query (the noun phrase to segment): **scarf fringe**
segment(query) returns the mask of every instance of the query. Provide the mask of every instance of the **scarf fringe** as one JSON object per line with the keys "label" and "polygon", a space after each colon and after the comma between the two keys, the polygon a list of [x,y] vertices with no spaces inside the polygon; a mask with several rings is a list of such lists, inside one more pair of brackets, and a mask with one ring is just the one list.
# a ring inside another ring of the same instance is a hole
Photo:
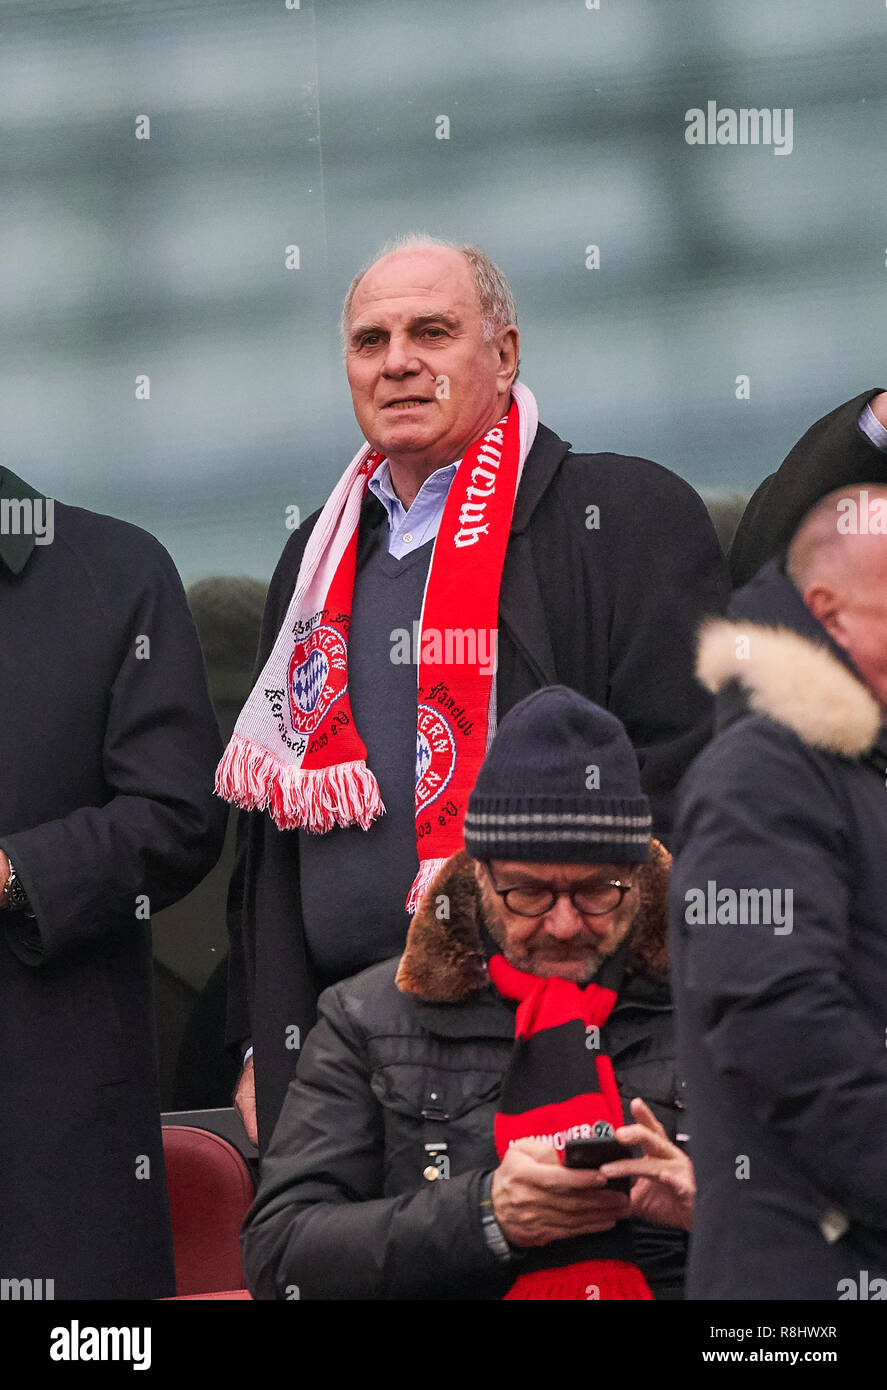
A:
{"label": "scarf fringe", "polygon": [[357,825],[365,831],[385,810],[376,778],[363,761],[352,761],[312,770],[303,770],[283,763],[269,750],[235,733],[230,741],[217,770],[215,789],[219,796],[247,810],[268,810],[280,830],[302,828],[314,833],[324,833],[334,828]]}
{"label": "scarf fringe", "polygon": [[405,905],[406,910],[409,914],[413,914],[417,911],[434,880],[447,861],[446,857],[422,859],[418,872],[408,895]]}

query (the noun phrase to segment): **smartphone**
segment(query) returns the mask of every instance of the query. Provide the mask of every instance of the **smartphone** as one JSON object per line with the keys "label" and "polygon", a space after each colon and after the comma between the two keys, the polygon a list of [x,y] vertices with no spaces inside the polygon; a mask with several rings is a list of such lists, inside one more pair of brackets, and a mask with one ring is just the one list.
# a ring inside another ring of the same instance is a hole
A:
{"label": "smartphone", "polygon": [[[624,1159],[632,1156],[631,1149],[612,1138],[600,1138],[598,1139],[580,1139],[568,1140],[564,1147],[564,1165],[569,1168],[580,1169],[598,1168],[606,1163]],[[607,1184],[610,1189],[628,1194],[630,1190],[631,1180],[627,1177],[610,1179]]]}

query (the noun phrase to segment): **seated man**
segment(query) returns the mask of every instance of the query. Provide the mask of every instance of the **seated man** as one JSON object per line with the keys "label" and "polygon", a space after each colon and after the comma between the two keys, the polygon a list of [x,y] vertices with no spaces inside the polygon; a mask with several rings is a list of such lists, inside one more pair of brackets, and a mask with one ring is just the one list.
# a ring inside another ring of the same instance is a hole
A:
{"label": "seated man", "polygon": [[[263,1163],[261,1185],[242,1232],[244,1266],[253,1296],[268,1299],[680,1298],[693,1198],[692,1165],[677,1143],[682,1093],[675,1069],[663,915],[669,856],[651,836],[649,803],[641,791],[636,756],[618,719],[562,685],[535,692],[513,708],[501,723],[469,800],[464,851],[447,860],[411,925],[404,954],[326,989]],[[565,1144],[612,1135],[643,1152],[593,1169],[564,1166]],[[633,1177],[630,1196],[607,1183]],[[633,1123],[624,1124],[623,1101],[630,1100]]]}

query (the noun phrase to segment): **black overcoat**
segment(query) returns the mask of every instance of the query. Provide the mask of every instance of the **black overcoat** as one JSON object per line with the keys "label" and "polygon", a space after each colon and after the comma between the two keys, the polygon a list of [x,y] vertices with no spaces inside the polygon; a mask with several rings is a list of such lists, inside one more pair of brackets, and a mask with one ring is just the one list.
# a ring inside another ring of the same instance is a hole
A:
{"label": "black overcoat", "polygon": [[716,734],[681,786],[671,885],[671,943],[680,1064],[687,1081],[689,1131],[697,1183],[696,1217],[691,1244],[688,1295],[694,1299],[833,1300],[887,1297],[887,1051],[885,1045],[887,854],[887,727],[853,666],[809,611],[778,561],[772,561],[733,599],[732,621],[708,633],[701,644],[700,669],[718,694]]}
{"label": "black overcoat", "polygon": [[862,409],[884,388],[871,388],[817,420],[793,447],[777,471],[765,478],[752,496],[741,519],[728,554],[732,581],[737,588],[749,582],[761,567],[786,547],[804,516],[816,502],[834,489],[859,483],[887,481],[887,453],[879,450],[857,425]]}
{"label": "black overcoat", "polygon": [[[165,550],[153,537],[126,523],[55,502],[52,543],[38,544],[23,534],[0,537],[0,841],[29,894],[36,917],[0,912],[0,1109],[0,1277],[52,1281],[54,1298],[152,1298],[174,1293],[166,1182],[161,1144],[151,983],[150,910],[159,910],[188,892],[217,861],[226,811],[211,793],[219,742],[197,638],[177,572]],[[0,500],[38,496],[11,473],[3,471]]]}
{"label": "black overcoat", "polygon": [[[647,460],[608,454],[572,455],[569,445],[541,424],[524,468],[515,507],[500,590],[497,689],[498,717],[535,689],[558,682],[572,687],[621,718],[637,752],[644,790],[651,799],[656,833],[667,840],[673,789],[710,732],[710,698],[692,678],[696,626],[704,614],[724,609],[729,588],[726,565],[708,514],[697,493],[672,472]],[[260,1147],[266,1147],[304,1040],[315,1020],[317,991],[306,954],[301,912],[297,833],[278,831],[266,813],[241,815],[241,848],[231,890],[228,1039],[232,1047],[251,1037],[254,1046]],[[265,663],[286,613],[315,514],[294,533],[284,550],[269,589],[256,670]],[[381,504],[371,496],[365,504],[362,531],[378,521]]]}

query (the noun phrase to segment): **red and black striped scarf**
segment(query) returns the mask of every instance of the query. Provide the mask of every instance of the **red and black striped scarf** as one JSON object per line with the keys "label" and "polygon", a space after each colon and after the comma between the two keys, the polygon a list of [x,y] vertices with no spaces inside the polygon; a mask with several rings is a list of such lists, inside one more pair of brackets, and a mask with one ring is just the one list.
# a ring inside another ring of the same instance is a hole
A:
{"label": "red and black striped scarf", "polygon": [[[625,1122],[610,1058],[600,1050],[600,1033],[615,1004],[625,968],[625,947],[606,961],[593,982],[583,987],[558,977],[542,978],[515,968],[499,953],[488,960],[490,979],[501,996],[517,1001],[514,1050],[504,1080],[493,1133],[500,1160],[514,1140],[529,1137],[553,1144],[562,1162],[565,1141],[610,1133]],[[641,1270],[633,1263],[630,1224],[622,1220],[610,1231],[553,1242],[540,1250],[527,1252],[523,1272],[505,1296],[509,1299],[566,1299],[647,1300],[653,1297]]]}

